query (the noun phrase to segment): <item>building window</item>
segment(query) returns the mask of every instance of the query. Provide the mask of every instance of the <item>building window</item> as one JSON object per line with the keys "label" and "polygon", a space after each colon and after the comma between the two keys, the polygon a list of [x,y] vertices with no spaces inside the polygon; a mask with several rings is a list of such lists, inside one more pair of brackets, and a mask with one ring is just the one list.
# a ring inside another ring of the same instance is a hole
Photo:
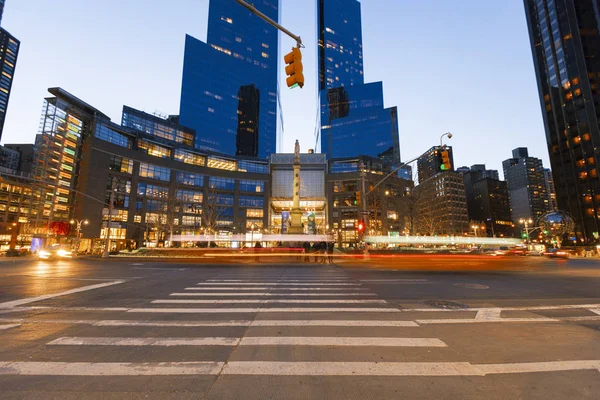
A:
{"label": "building window", "polygon": [[163,158],[171,158],[171,149],[148,141],[142,140],[138,140],[138,148],[142,150],[146,153],[152,156]]}
{"label": "building window", "polygon": [[239,201],[239,206],[242,207],[253,207],[260,208],[264,207],[264,198],[260,197],[246,196],[240,196]]}
{"label": "building window", "polygon": [[236,161],[218,157],[209,157],[208,160],[207,167],[212,168],[224,170],[234,171],[237,169],[237,165]]}
{"label": "building window", "polygon": [[182,184],[199,187],[202,187],[204,183],[204,176],[200,174],[191,173],[187,172],[179,171],[181,172],[177,172],[177,182]]}
{"label": "building window", "polygon": [[235,188],[235,180],[231,178],[211,177],[209,179],[209,184],[210,188],[217,189],[229,190],[233,191]]}
{"label": "building window", "polygon": [[263,193],[264,191],[265,186],[265,182],[263,181],[241,180],[240,183],[240,191],[243,192],[248,192]]}
{"label": "building window", "polygon": [[133,170],[133,161],[129,159],[117,156],[111,156],[109,162],[109,170],[122,173],[132,174]]}
{"label": "building window", "polygon": [[160,167],[152,164],[142,163],[140,165],[140,172],[138,176],[148,178],[165,181],[170,181],[170,168]]}
{"label": "building window", "polygon": [[102,124],[98,124],[96,128],[95,135],[96,138],[115,144],[119,146],[127,148],[131,148],[131,141],[128,137],[117,132],[113,130]]}
{"label": "building window", "polygon": [[176,196],[177,200],[180,200],[185,202],[202,203],[203,199],[203,195],[202,192],[193,191],[187,190],[179,190],[176,192]]}
{"label": "building window", "polygon": [[265,174],[269,172],[269,168],[267,164],[265,163],[261,163],[249,161],[242,160],[238,162],[238,171],[243,172],[261,173],[265,173]]}
{"label": "building window", "polygon": [[143,196],[155,198],[167,198],[169,191],[168,187],[164,187],[146,183],[139,183],[137,193],[139,196]]}
{"label": "building window", "polygon": [[264,210],[262,209],[247,209],[246,212],[246,217],[249,218],[263,218],[264,214]]}
{"label": "building window", "polygon": [[192,152],[180,149],[176,149],[174,153],[174,159],[181,162],[188,164],[200,166],[204,166],[205,162],[205,157]]}

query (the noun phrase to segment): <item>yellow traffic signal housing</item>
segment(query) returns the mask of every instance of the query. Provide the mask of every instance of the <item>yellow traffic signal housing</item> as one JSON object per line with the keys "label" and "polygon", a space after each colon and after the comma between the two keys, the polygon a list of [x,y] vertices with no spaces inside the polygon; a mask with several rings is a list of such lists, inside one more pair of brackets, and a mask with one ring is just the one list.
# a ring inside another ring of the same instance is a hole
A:
{"label": "yellow traffic signal housing", "polygon": [[302,60],[302,54],[299,47],[297,47],[292,49],[292,52],[285,55],[284,60],[287,65],[286,68],[286,74],[289,76],[286,80],[287,86],[291,88],[298,86],[301,88],[304,86],[304,80]]}
{"label": "yellow traffic signal housing", "polygon": [[449,152],[446,150],[442,150],[441,153],[441,162],[440,169],[443,171],[450,171],[452,167],[451,164],[449,156]]}
{"label": "yellow traffic signal housing", "polygon": [[355,192],[355,196],[356,200],[355,201],[355,205],[360,206],[361,204],[361,193],[362,192],[359,191]]}

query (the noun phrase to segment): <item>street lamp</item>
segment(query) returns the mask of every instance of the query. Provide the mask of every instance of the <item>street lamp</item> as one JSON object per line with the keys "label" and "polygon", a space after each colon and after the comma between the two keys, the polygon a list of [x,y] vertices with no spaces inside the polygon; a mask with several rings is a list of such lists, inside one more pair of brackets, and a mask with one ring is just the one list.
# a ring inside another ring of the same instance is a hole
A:
{"label": "street lamp", "polygon": [[78,247],[80,239],[80,234],[82,227],[82,225],[88,225],[89,221],[86,219],[81,220],[73,219],[69,221],[71,225],[76,225],[76,241],[77,245],[76,250],[78,250]]}
{"label": "street lamp", "polygon": [[448,132],[441,135],[440,140],[440,147],[444,147],[443,143],[443,139],[446,135],[447,136],[449,140],[450,139],[453,137],[452,133]]}
{"label": "street lamp", "polygon": [[253,222],[251,225],[251,243],[254,243],[253,236],[254,231],[255,227],[255,225]]}
{"label": "street lamp", "polygon": [[477,229],[480,227],[476,225],[472,225],[471,227],[474,231],[474,236],[477,237]]}
{"label": "street lamp", "polygon": [[529,225],[533,223],[533,221],[531,218],[527,219],[525,219],[521,218],[519,221],[520,224],[525,226],[524,227],[526,232],[526,243],[529,244]]}

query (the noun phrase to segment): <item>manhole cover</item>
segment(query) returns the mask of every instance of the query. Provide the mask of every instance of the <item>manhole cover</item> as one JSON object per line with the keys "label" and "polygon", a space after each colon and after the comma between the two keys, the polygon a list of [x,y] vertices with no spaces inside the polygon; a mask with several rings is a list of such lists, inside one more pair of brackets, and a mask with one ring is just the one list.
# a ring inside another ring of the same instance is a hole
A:
{"label": "manhole cover", "polygon": [[463,309],[468,308],[468,306],[464,304],[456,302],[443,300],[427,300],[422,303],[424,304],[432,307],[444,309]]}
{"label": "manhole cover", "polygon": [[454,284],[454,286],[463,288],[472,289],[482,290],[489,289],[489,286],[481,284],[472,284],[460,283],[456,283],[458,284]]}

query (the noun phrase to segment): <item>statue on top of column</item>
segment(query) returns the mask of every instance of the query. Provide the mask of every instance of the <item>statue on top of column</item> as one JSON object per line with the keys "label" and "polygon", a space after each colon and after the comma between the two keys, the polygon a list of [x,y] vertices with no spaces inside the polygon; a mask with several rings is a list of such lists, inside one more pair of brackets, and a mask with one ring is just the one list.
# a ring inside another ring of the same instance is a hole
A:
{"label": "statue on top of column", "polygon": [[294,158],[294,163],[300,163],[300,147],[299,142],[297,139],[295,143]]}

